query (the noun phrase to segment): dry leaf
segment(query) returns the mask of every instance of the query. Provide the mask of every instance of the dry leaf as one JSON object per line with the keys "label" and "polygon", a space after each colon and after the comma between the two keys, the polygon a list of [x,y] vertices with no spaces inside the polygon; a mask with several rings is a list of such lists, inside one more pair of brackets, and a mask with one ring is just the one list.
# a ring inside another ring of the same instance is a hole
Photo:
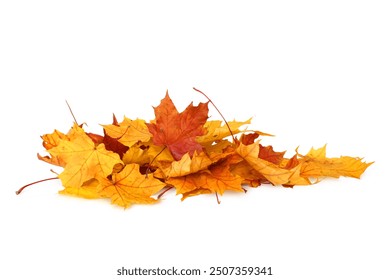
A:
{"label": "dry leaf", "polygon": [[144,120],[139,119],[133,120],[124,117],[124,119],[121,123],[117,124],[107,125],[103,125],[104,128],[107,135],[117,140],[124,145],[128,147],[131,147],[138,142],[148,142],[151,136]]}
{"label": "dry leaf", "polygon": [[102,196],[110,198],[113,203],[126,208],[132,204],[139,203],[147,204],[157,202],[151,196],[161,190],[166,184],[152,177],[147,177],[139,172],[139,164],[127,164],[121,172],[112,174],[111,178],[102,178],[100,181],[99,191]]}
{"label": "dry leaf", "polygon": [[180,160],[183,155],[187,153],[192,155],[194,151],[202,152],[202,146],[196,141],[196,137],[204,134],[204,130],[203,126],[208,118],[208,108],[207,103],[201,103],[197,106],[193,106],[192,102],[182,113],[178,112],[167,92],[165,98],[161,100],[160,105],[154,108],[156,119],[155,123],[146,124],[153,136],[153,141],[155,145],[168,147],[173,156],[176,160]]}
{"label": "dry leaf", "polygon": [[47,151],[53,156],[60,157],[66,164],[63,172],[59,176],[64,187],[80,188],[84,182],[94,178],[104,178],[111,174],[115,165],[122,163],[118,154],[106,150],[103,143],[95,146],[95,144],[82,128],[75,124],[72,129],[72,140],[60,140],[58,145]]}
{"label": "dry leaf", "polygon": [[[65,169],[58,176],[64,187],[59,193],[87,198],[109,198],[112,203],[126,208],[134,204],[148,204],[156,202],[155,196],[161,191],[159,197],[170,189],[175,188],[177,194],[181,194],[183,199],[202,194],[223,195],[226,191],[243,192],[242,186],[257,187],[265,183],[287,187],[299,185],[310,185],[325,177],[338,177],[343,176],[359,178],[372,163],[366,163],[359,157],[342,156],[338,158],[326,158],[326,145],[318,149],[312,148],[305,156],[297,152],[292,158],[285,158],[285,152],[275,151],[273,146],[262,146],[257,138],[271,135],[255,130],[240,129],[243,125],[250,125],[250,120],[242,121],[223,122],[218,120],[208,120],[208,105],[211,101],[194,106],[192,103],[180,114],[167,93],[155,109],[155,119],[148,123],[141,119],[132,120],[126,117],[119,123],[114,114],[112,124],[103,126],[103,135],[86,131],[80,126],[76,124],[65,134],[54,129],[54,133],[42,135],[43,145],[49,155],[42,156],[38,154],[40,160]],[[35,183],[56,179],[48,178],[27,185],[18,190],[18,194],[26,187]]]}

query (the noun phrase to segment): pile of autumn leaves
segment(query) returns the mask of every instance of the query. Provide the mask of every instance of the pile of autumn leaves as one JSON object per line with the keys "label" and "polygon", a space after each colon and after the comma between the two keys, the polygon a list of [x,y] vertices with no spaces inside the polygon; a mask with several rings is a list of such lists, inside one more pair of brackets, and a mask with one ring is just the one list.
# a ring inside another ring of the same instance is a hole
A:
{"label": "pile of autumn leaves", "polygon": [[256,131],[241,131],[240,127],[250,123],[250,120],[243,122],[231,121],[227,125],[218,120],[208,121],[208,103],[201,103],[197,106],[191,104],[180,114],[167,93],[160,105],[154,108],[156,119],[148,123],[141,119],[132,120],[125,117],[121,123],[114,116],[112,125],[103,125],[105,134],[101,135],[85,132],[81,125],[74,124],[67,134],[57,131],[42,136],[43,144],[49,155],[45,156],[38,155],[40,160],[65,168],[58,176],[65,188],[59,193],[74,195],[86,198],[109,198],[115,204],[124,207],[137,203],[152,203],[157,201],[156,196],[173,187],[177,194],[182,194],[182,199],[199,194],[211,194],[221,195],[226,191],[244,192],[243,186],[256,187],[265,183],[290,187],[297,185],[309,185],[321,178],[327,176],[333,177],[346,176],[358,178],[370,164],[364,162],[359,158],[345,156],[338,158],[326,158],[325,146],[319,149],[311,149],[307,155],[302,155],[297,152],[292,158],[284,158],[284,152],[275,152],[271,146],[262,146],[256,138],[264,133]]}

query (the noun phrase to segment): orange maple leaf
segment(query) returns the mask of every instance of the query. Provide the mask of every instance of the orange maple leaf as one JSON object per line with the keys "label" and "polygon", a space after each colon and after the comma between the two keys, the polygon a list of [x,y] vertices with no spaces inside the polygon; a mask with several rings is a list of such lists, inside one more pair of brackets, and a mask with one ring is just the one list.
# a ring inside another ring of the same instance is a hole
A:
{"label": "orange maple leaf", "polygon": [[223,159],[216,164],[211,166],[207,169],[203,170],[183,176],[168,178],[167,183],[175,187],[177,194],[183,194],[182,199],[191,196],[203,193],[210,193],[223,194],[226,190],[242,192],[242,179],[240,176],[233,174],[230,170],[230,165],[231,163],[229,159]]}
{"label": "orange maple leaf", "polygon": [[192,102],[183,112],[179,113],[169,96],[167,92],[165,97],[158,106],[154,108],[156,118],[155,123],[151,123],[147,124],[150,132],[153,136],[153,143],[158,146],[164,146],[168,148],[175,160],[180,160],[184,154],[189,153],[191,156],[195,151],[202,152],[202,146],[196,141],[196,137],[204,134],[203,126],[208,118],[208,103],[201,103],[197,106],[193,106]]}

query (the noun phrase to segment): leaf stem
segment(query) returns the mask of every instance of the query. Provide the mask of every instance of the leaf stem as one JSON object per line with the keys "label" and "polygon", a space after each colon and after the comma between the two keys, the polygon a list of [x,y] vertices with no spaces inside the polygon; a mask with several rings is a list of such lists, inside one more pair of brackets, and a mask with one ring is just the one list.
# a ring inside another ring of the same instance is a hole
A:
{"label": "leaf stem", "polygon": [[51,177],[53,178],[48,178],[36,181],[28,184],[22,187],[18,190],[16,191],[16,195],[19,195],[26,187],[39,183],[51,180],[58,179],[60,178],[56,177]]}
{"label": "leaf stem", "polygon": [[208,100],[214,107],[220,115],[224,121],[227,126],[230,133],[232,137],[233,143],[235,143],[234,135],[228,123],[220,111],[210,98],[203,92],[200,90],[194,87],[193,88],[194,90],[200,93],[208,99]]}
{"label": "leaf stem", "polygon": [[216,198],[219,205],[221,203],[219,199],[218,193],[216,192],[215,191]]}
{"label": "leaf stem", "polygon": [[67,100],[65,100],[65,101],[67,105],[74,120],[74,121],[77,125],[78,127],[79,125],[76,119],[74,114],[73,113],[73,112]]}
{"label": "leaf stem", "polygon": [[173,188],[173,186],[171,185],[167,185],[166,189],[161,192],[158,196],[157,199],[160,199],[165,193]]}
{"label": "leaf stem", "polygon": [[149,164],[148,167],[145,172],[145,178],[148,178],[148,173],[150,172],[150,168],[155,159],[165,150],[167,146],[164,146],[164,147],[152,160]]}

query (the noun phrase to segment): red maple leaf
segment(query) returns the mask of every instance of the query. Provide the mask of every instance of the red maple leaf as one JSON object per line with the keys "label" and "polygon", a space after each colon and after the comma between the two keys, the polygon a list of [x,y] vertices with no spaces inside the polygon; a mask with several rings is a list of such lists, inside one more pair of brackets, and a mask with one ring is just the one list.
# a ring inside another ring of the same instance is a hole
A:
{"label": "red maple leaf", "polygon": [[154,123],[147,124],[149,131],[153,136],[153,141],[155,145],[161,146],[165,146],[168,148],[175,160],[180,160],[184,154],[188,152],[191,156],[196,151],[200,152],[202,150],[202,146],[195,141],[196,137],[204,134],[203,126],[207,120],[208,116],[208,103],[201,103],[197,106],[193,106],[192,102],[183,112],[179,113],[169,96],[167,92],[165,97],[158,106],[154,108],[156,118]]}

